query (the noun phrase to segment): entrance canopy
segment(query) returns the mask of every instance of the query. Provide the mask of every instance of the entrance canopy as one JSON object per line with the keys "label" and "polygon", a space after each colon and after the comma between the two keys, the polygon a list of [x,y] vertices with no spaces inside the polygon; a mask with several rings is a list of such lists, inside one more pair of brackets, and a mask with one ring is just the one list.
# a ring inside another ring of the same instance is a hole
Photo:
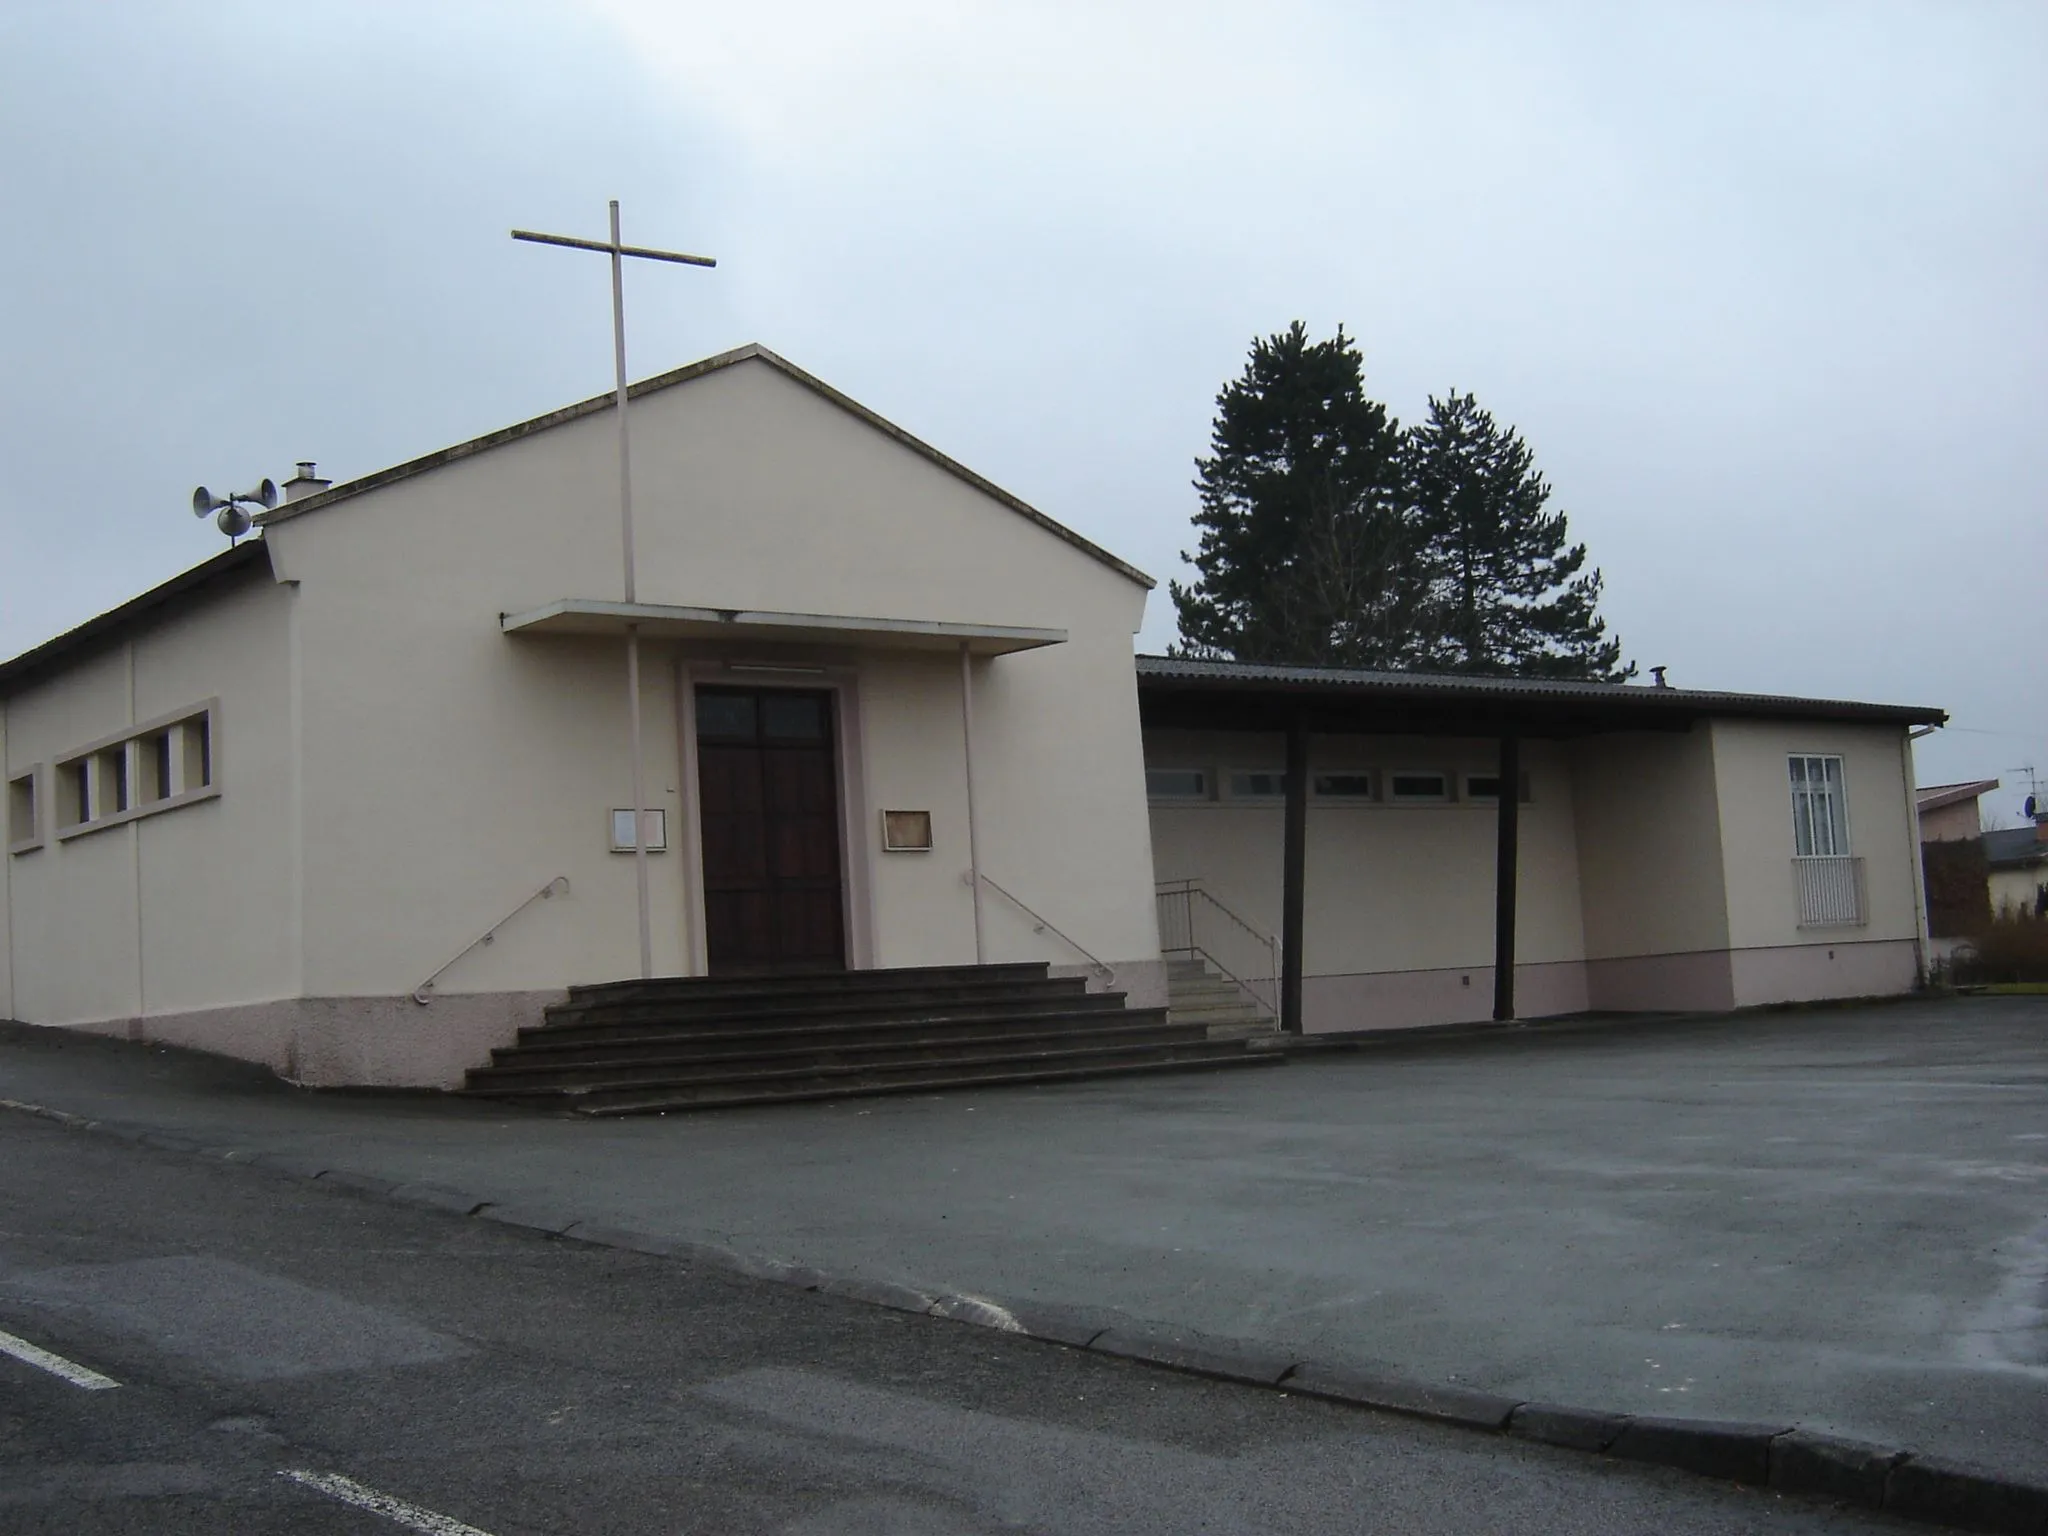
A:
{"label": "entrance canopy", "polygon": [[1066,642],[1066,630],[913,619],[733,610],[590,599],[564,598],[521,613],[500,613],[500,627],[506,634],[623,636],[634,625],[645,639],[736,640],[854,644],[888,649],[957,652],[963,647],[972,655],[997,656]]}

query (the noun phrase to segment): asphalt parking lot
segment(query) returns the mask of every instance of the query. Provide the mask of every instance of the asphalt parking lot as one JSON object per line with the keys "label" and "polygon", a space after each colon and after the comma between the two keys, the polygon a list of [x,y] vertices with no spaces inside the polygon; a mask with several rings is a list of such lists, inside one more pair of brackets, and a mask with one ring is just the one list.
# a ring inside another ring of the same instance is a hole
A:
{"label": "asphalt parking lot", "polygon": [[5,1115],[0,1123],[0,1329],[46,1352],[39,1364],[0,1352],[0,1527],[11,1536],[370,1536],[407,1530],[463,1536],[582,1532],[789,1536],[1182,1535],[1187,1532],[1434,1536],[1503,1529],[1540,1536],[1842,1536],[1927,1530],[1888,1516],[1683,1473],[1183,1375],[678,1262],[548,1238]]}
{"label": "asphalt parking lot", "polygon": [[927,1289],[1094,1307],[1518,1395],[1655,1415],[1778,1420],[2041,1476],[2048,1413],[2048,999],[1945,1000],[1433,1043],[1301,1061],[1276,1071],[592,1124],[398,1098],[315,1097],[258,1082],[241,1069],[115,1046],[0,1045],[0,1094],[105,1118],[156,1123],[200,1141],[299,1151],[394,1180],[422,1180]]}

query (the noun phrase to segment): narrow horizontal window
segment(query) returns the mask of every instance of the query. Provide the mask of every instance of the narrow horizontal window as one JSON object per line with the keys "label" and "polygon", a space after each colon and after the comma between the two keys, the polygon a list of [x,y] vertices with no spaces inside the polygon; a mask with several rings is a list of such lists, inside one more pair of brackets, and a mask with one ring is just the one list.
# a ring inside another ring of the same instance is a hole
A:
{"label": "narrow horizontal window", "polygon": [[1212,798],[1210,773],[1205,769],[1168,769],[1146,769],[1146,786],[1148,798],[1163,801],[1206,801]]}
{"label": "narrow horizontal window", "polygon": [[1448,801],[1450,785],[1449,775],[1441,772],[1398,771],[1388,774],[1388,798],[1394,803],[1442,803]]}
{"label": "narrow horizontal window", "polygon": [[1376,798],[1375,774],[1365,770],[1344,770],[1313,775],[1313,794],[1320,799],[1351,801],[1370,801]]}
{"label": "narrow horizontal window", "polygon": [[1232,770],[1227,777],[1227,796],[1233,800],[1275,800],[1284,798],[1286,791],[1286,778],[1284,770]]}
{"label": "narrow horizontal window", "polygon": [[49,832],[59,841],[219,796],[219,774],[214,733],[214,703],[140,723],[122,736],[104,738],[55,763],[49,785],[42,788],[56,814]]}

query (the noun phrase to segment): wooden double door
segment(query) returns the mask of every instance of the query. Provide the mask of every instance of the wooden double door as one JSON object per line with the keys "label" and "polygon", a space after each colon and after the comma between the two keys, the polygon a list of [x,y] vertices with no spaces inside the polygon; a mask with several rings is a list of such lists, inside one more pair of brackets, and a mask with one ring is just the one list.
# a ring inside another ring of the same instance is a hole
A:
{"label": "wooden double door", "polygon": [[829,691],[703,687],[694,696],[702,842],[707,957],[712,974],[842,969],[845,963],[843,889],[833,697]]}

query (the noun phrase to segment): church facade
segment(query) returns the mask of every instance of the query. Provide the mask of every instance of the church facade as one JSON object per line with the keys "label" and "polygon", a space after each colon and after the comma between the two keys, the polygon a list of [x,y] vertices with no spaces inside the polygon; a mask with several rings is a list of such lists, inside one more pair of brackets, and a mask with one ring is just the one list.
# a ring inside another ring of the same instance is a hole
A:
{"label": "church facade", "polygon": [[[1169,960],[1211,965],[1297,1030],[1399,1027],[1485,1016],[1499,955],[1523,988],[1518,1017],[1605,1008],[1710,1007],[1910,987],[1924,947],[1906,732],[1938,711],[1624,687],[1518,693],[1514,686],[1132,661],[1150,579],[765,349],[747,346],[633,388],[637,592],[623,601],[609,395],[337,487],[304,482],[253,538],[0,668],[0,748],[8,781],[0,1016],[182,1044],[256,1060],[301,1083],[452,1085],[571,985],[640,973],[625,636],[638,636],[647,910],[655,974],[690,975],[1041,961],[1149,1005],[1168,1001]],[[1178,926],[1197,907],[1228,912],[1237,938],[1204,943]],[[1520,900],[1501,950],[1500,871]],[[1501,807],[1502,751],[1525,791]]]}

